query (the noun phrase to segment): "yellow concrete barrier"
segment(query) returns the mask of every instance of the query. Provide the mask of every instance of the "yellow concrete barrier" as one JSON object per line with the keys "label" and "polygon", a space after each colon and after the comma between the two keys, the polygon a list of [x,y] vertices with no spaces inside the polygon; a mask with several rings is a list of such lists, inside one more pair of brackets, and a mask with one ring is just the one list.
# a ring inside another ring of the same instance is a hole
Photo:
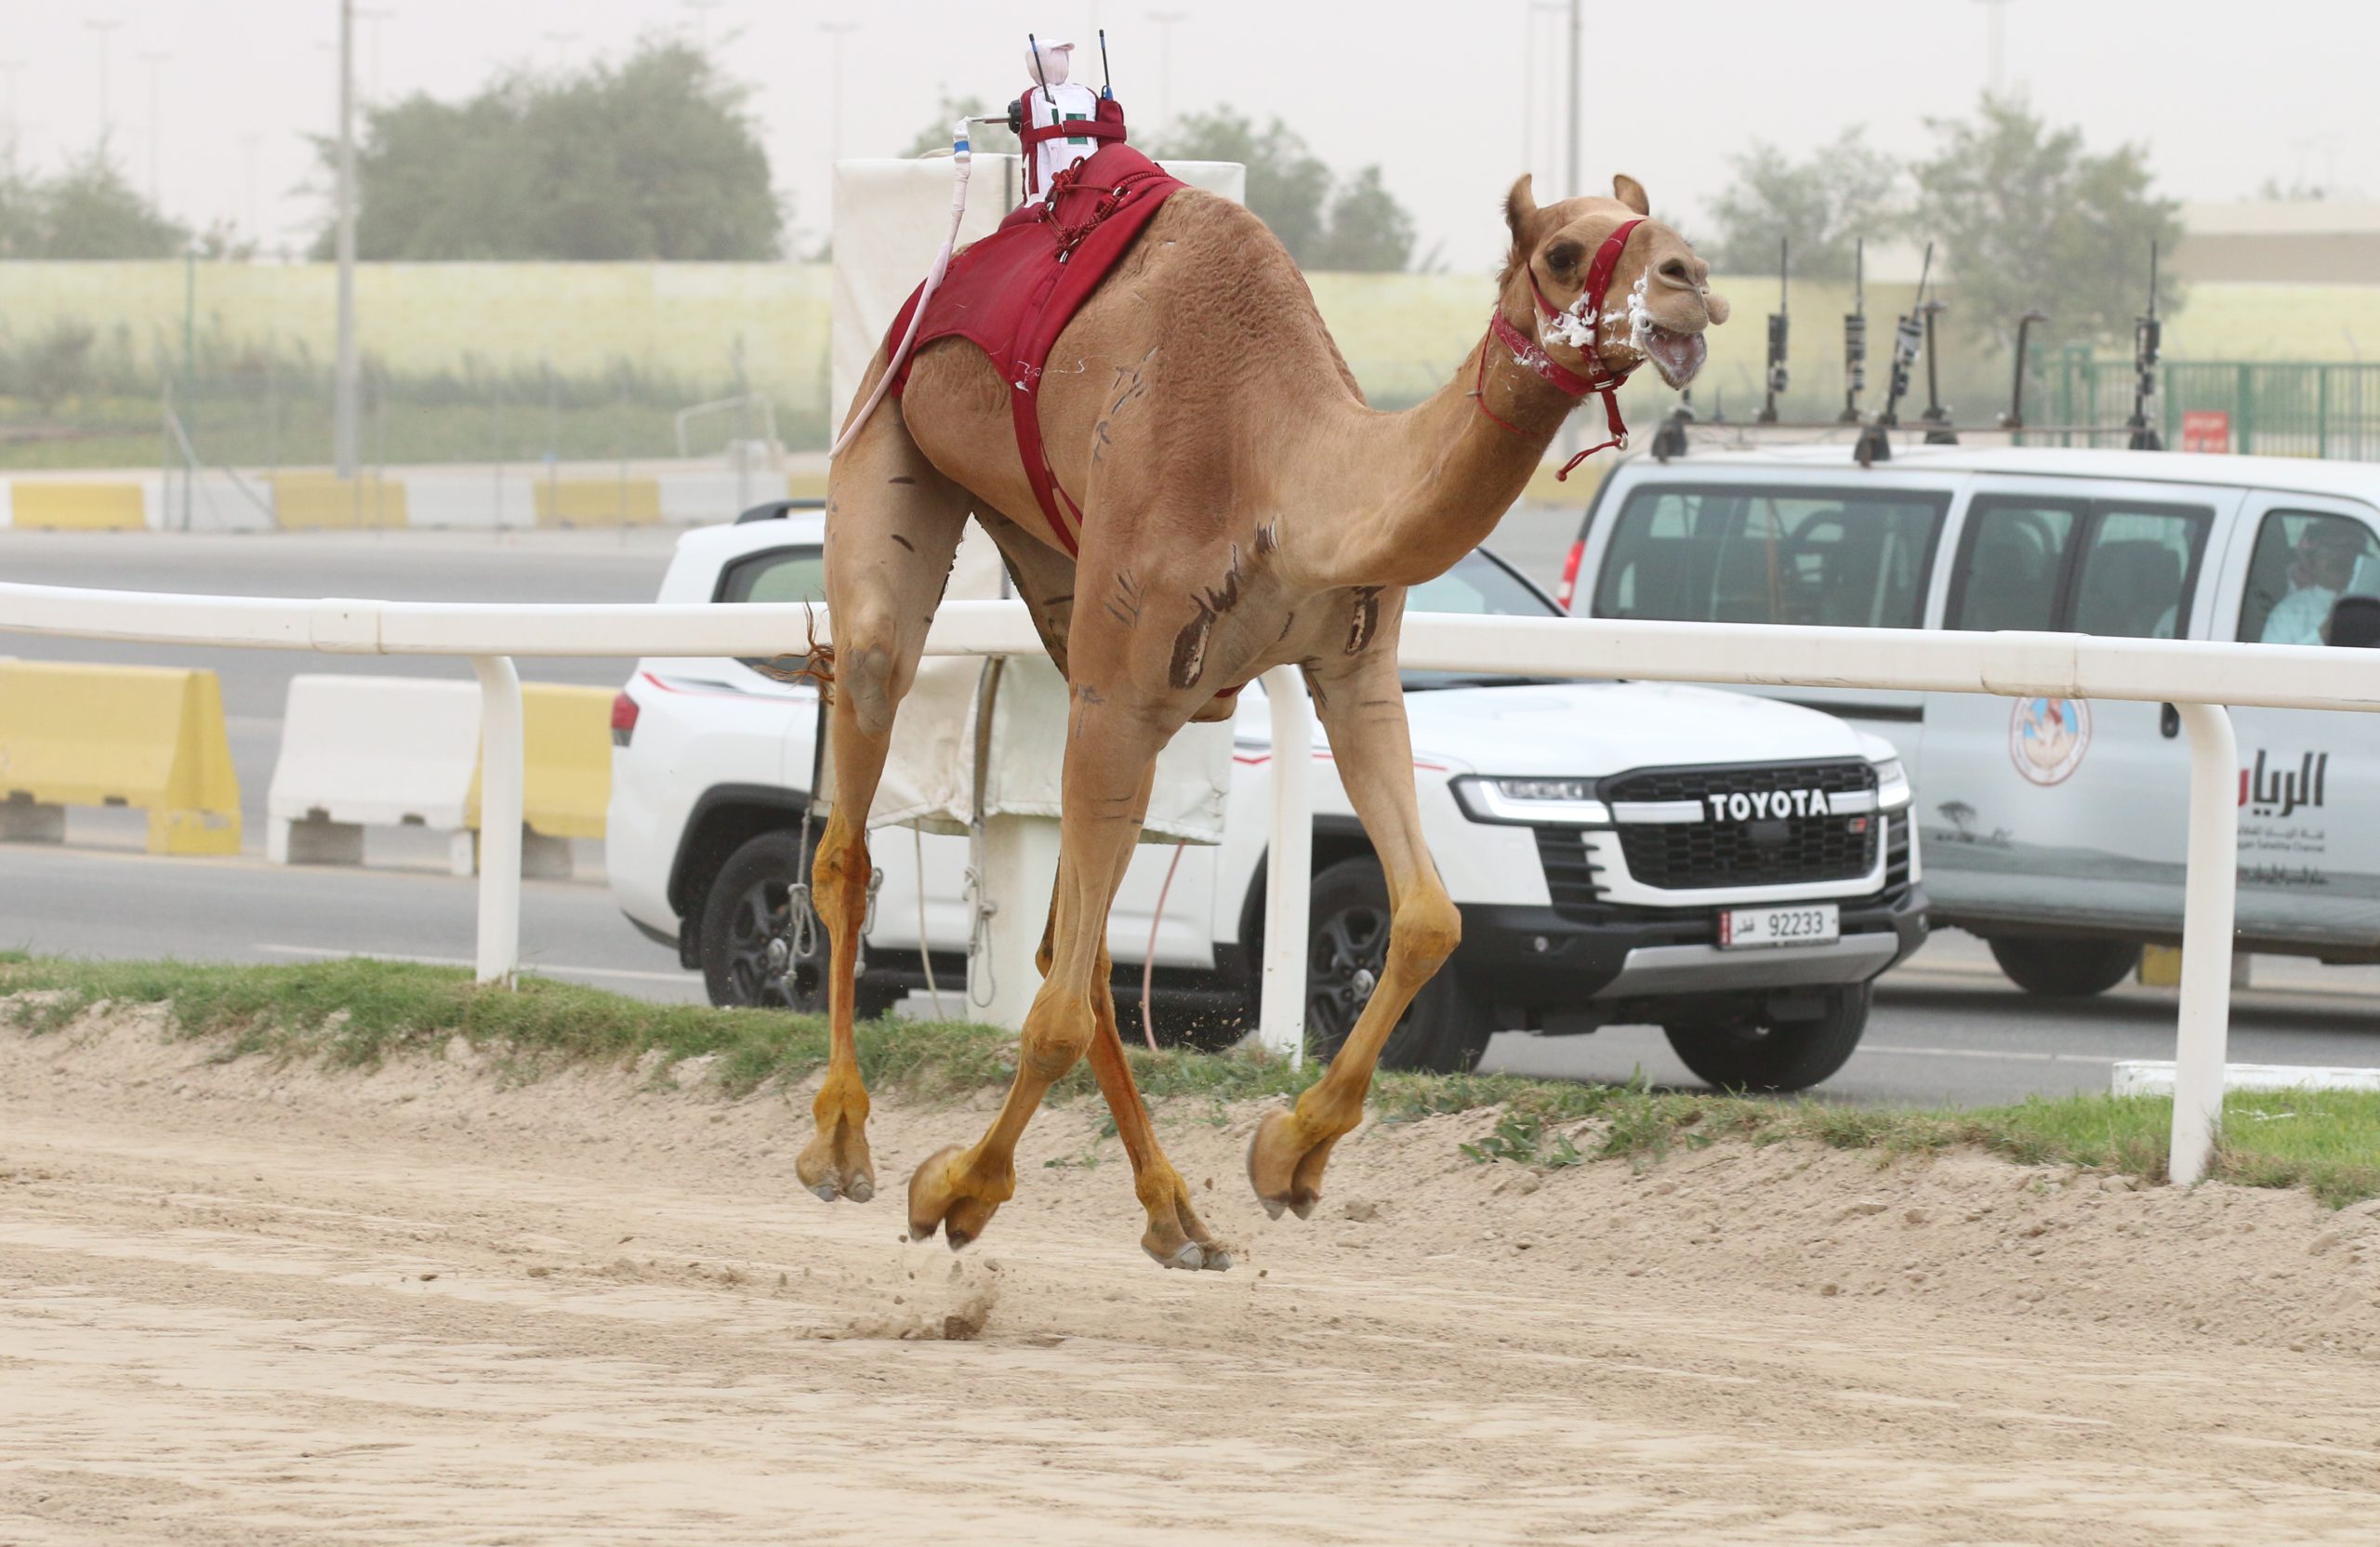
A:
{"label": "yellow concrete barrier", "polygon": [[229,751],[219,682],[212,670],[0,661],[0,830],[16,837],[62,840],[64,806],[128,806],[148,812],[148,852],[165,854],[236,854],[242,836],[238,781]]}
{"label": "yellow concrete barrier", "polygon": [[1581,512],[1592,500],[1608,469],[1607,459],[1618,455],[1607,451],[1589,459],[1572,471],[1567,480],[1557,481],[1561,461],[1544,463],[1531,477],[1522,497],[1528,502],[1572,507]]}
{"label": "yellow concrete barrier", "polygon": [[[607,688],[530,682],[522,684],[524,721],[524,822],[535,835],[555,839],[601,839],[604,836],[612,774],[611,707],[615,693]],[[468,823],[474,830],[481,825],[481,777],[475,773],[468,802]]]}
{"label": "yellow concrete barrier", "polygon": [[541,527],[602,527],[658,524],[661,519],[660,489],[656,478],[622,478],[539,479],[533,484],[537,524]]}
{"label": "yellow concrete barrier", "polygon": [[398,528],[408,524],[406,492],[403,483],[375,476],[343,480],[328,472],[283,472],[271,479],[276,523],[284,530]]}
{"label": "yellow concrete barrier", "polygon": [[12,483],[13,524],[20,529],[87,530],[144,530],[146,526],[144,489],[139,483],[56,482],[18,480]]}

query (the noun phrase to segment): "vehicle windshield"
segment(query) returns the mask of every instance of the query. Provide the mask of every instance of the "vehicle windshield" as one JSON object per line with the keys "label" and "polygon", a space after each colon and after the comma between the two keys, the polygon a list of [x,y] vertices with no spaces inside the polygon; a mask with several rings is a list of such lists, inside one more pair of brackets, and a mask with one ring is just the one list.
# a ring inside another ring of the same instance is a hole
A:
{"label": "vehicle windshield", "polygon": [[1921,623],[1926,575],[1949,496],[1929,492],[1702,485],[1639,488],[1629,497],[1618,519],[1594,591],[1593,616],[1831,627],[1913,628]]}
{"label": "vehicle windshield", "polygon": [[[1503,562],[1483,549],[1474,549],[1443,575],[1408,589],[1406,612],[1533,617],[1563,615],[1557,606]],[[1407,692],[1459,687],[1521,685],[1555,680],[1520,674],[1409,670],[1401,673]]]}

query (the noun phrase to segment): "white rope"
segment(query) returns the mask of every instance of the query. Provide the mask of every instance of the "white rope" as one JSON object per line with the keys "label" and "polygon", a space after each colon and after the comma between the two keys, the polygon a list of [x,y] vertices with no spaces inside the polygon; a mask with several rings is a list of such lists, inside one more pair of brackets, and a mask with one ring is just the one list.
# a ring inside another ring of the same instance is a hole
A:
{"label": "white rope", "polygon": [[1148,945],[1144,958],[1140,1011],[1144,1039],[1151,1052],[1157,1051],[1152,1018],[1153,979],[1157,943],[1168,895],[1186,844],[1177,842],[1158,895],[1152,921]]}
{"label": "white rope", "polygon": [[934,1017],[938,1021],[947,1019],[933,973],[927,933],[927,917],[925,898],[925,867],[922,851],[922,828],[912,826],[918,900],[918,932],[920,960]]}
{"label": "white rope", "polygon": [[916,338],[931,300],[945,275],[954,251],[965,210],[972,159],[968,121],[961,119],[955,127],[953,155],[955,175],[949,231],[934,258],[904,335],[866,403],[854,414],[829,451],[830,460],[840,455],[860,431],[896,379]]}

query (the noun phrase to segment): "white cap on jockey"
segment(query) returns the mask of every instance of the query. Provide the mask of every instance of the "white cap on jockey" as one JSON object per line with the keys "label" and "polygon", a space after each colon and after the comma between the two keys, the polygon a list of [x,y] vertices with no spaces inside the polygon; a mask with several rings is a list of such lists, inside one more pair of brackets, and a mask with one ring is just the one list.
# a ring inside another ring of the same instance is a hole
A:
{"label": "white cap on jockey", "polygon": [[1038,72],[1036,71],[1035,50],[1029,46],[1027,60],[1028,79],[1037,86],[1045,82],[1053,86],[1066,82],[1070,73],[1070,53],[1075,46],[1070,41],[1055,40],[1043,40],[1038,43]]}

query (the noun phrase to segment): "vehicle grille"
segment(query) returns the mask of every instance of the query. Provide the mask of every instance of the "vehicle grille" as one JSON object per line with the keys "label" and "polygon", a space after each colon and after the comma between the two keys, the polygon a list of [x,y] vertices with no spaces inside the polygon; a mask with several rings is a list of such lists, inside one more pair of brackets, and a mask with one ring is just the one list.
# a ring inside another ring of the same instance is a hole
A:
{"label": "vehicle grille", "polygon": [[[1620,826],[1620,841],[1631,876],[1643,885],[1668,890],[1769,886],[1851,879],[1867,875],[1875,866],[1879,817],[1872,813]],[[1605,780],[1602,792],[1614,801],[1701,800],[1707,795],[1810,789],[1831,794],[1875,789],[1873,770],[1864,760],[1743,767],[1637,771]]]}

